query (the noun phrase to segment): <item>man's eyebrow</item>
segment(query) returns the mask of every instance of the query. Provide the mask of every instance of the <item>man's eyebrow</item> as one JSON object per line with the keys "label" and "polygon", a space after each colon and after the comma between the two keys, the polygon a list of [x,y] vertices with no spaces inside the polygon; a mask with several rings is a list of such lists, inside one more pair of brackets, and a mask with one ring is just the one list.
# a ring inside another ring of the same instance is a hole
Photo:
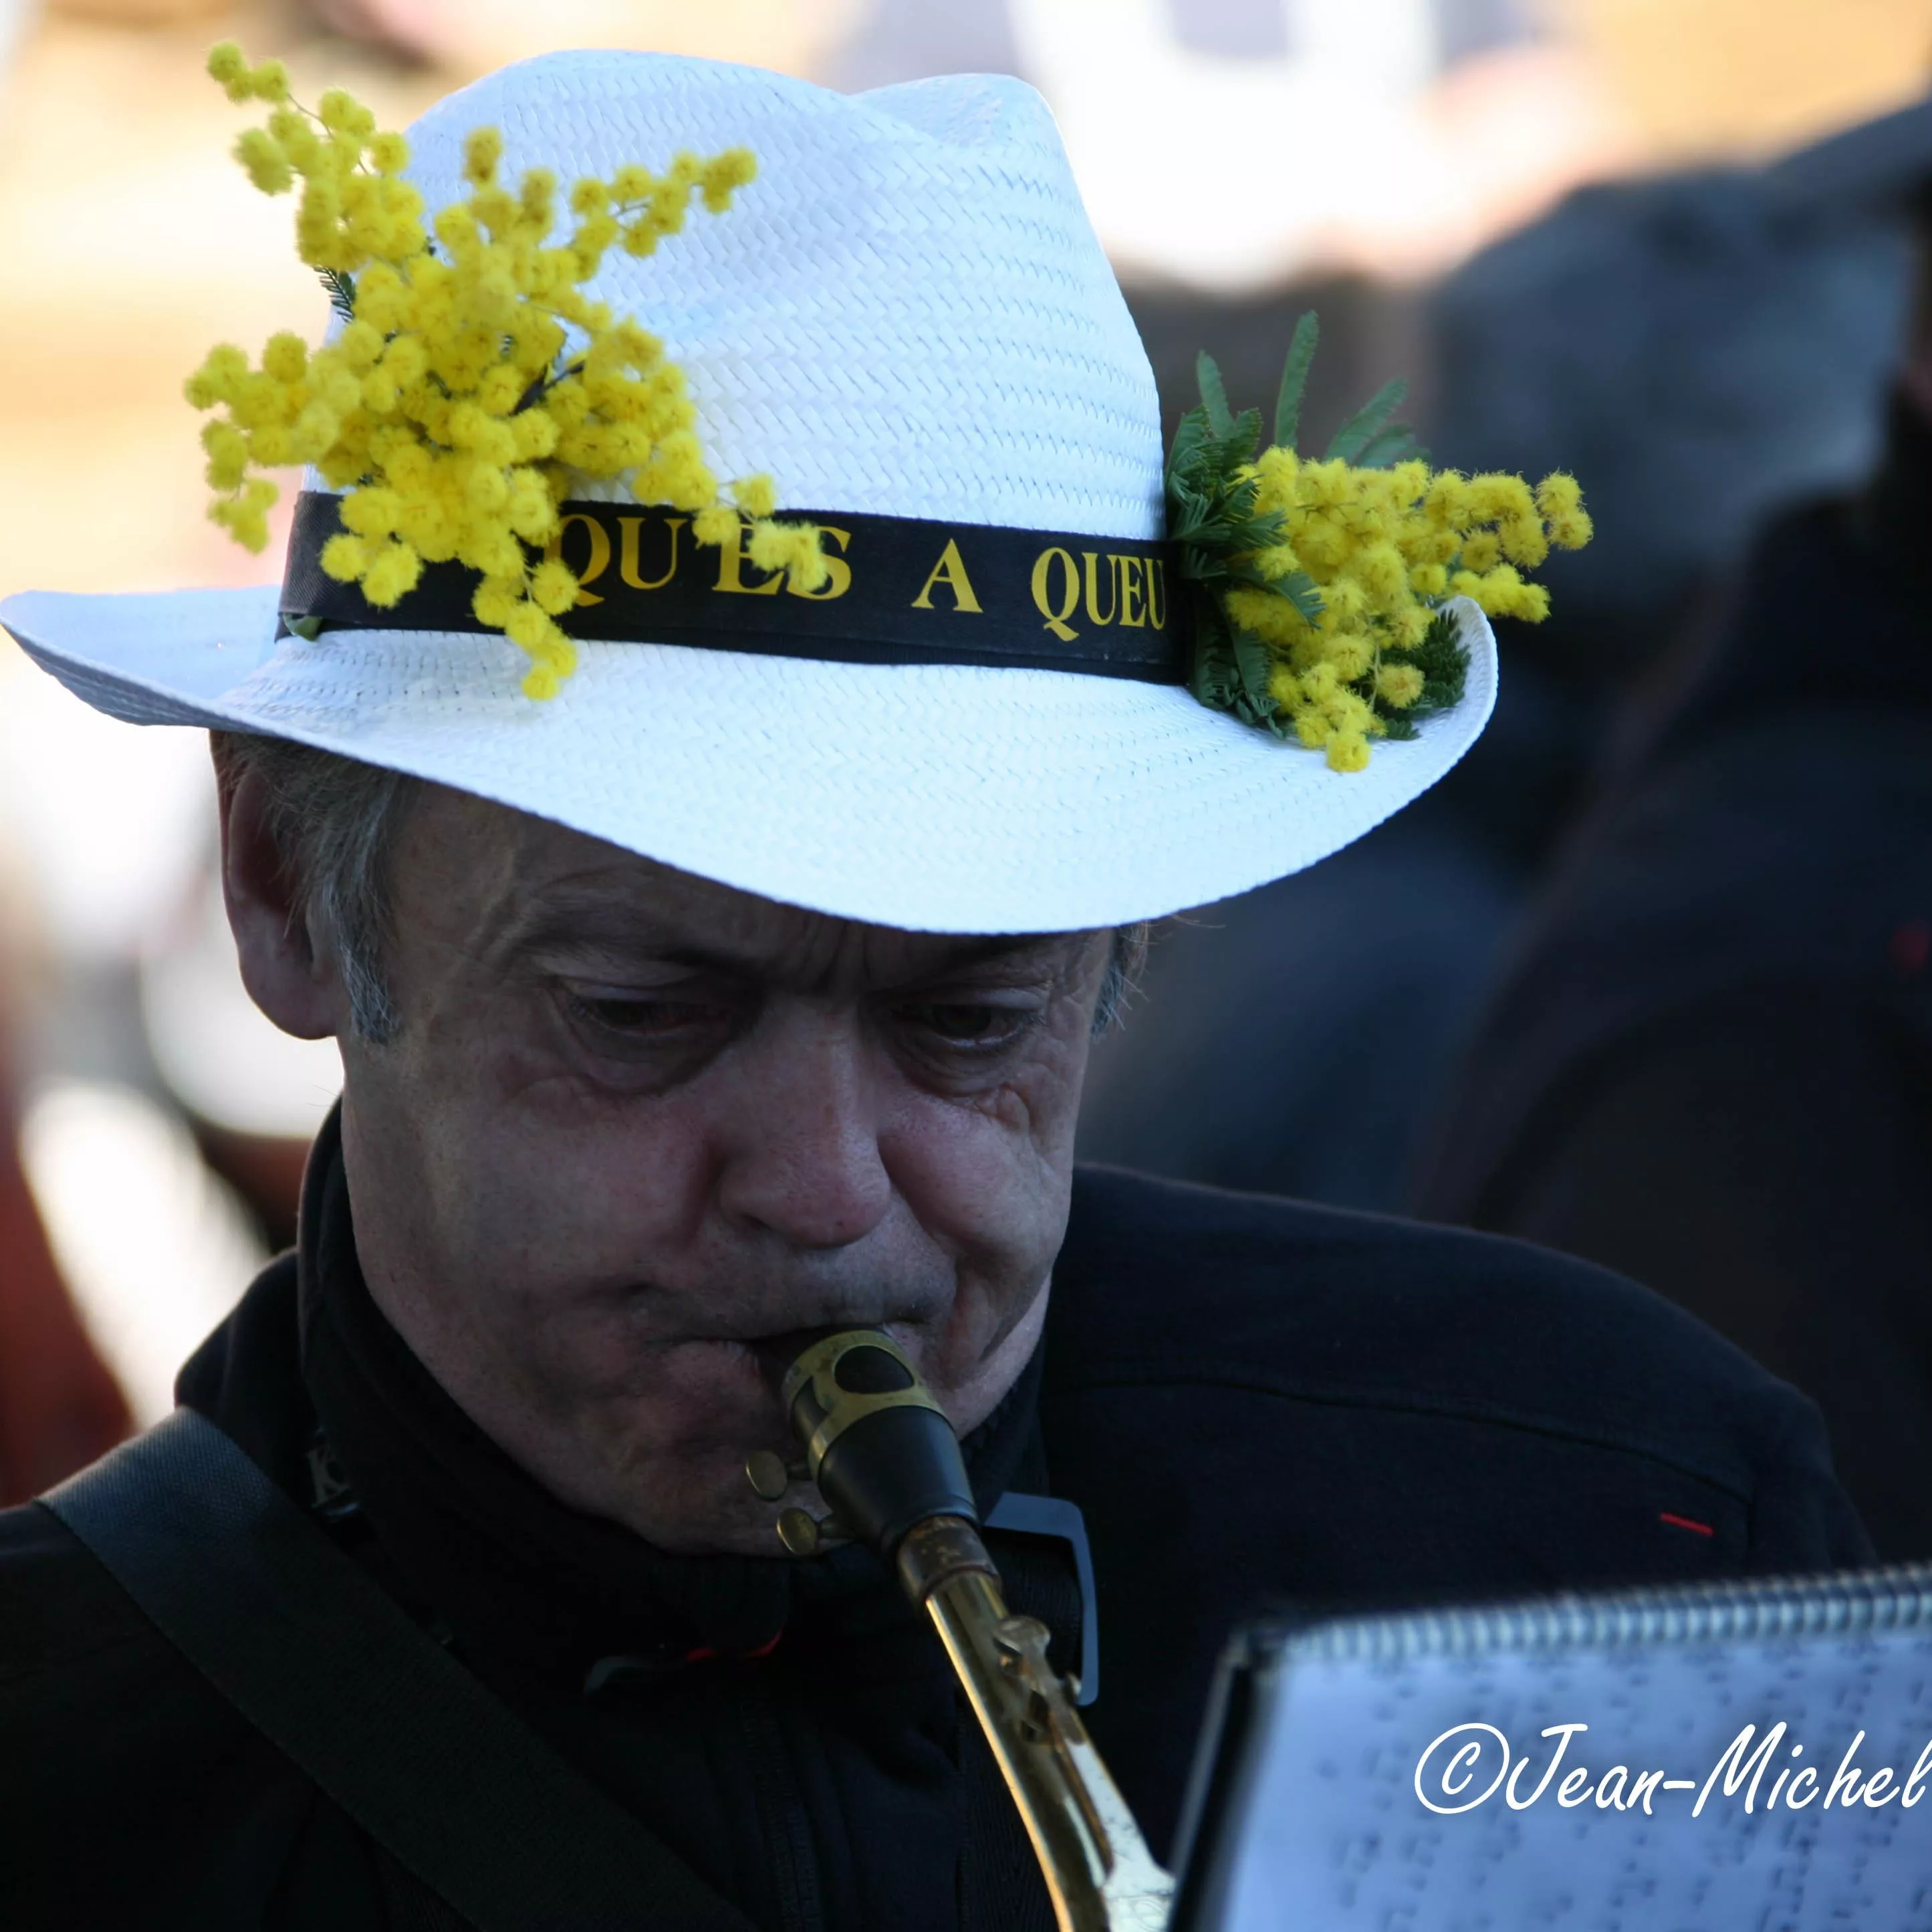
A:
{"label": "man's eyebrow", "polygon": [[595,902],[554,902],[536,906],[502,934],[498,950],[513,957],[588,945],[631,951],[646,950],[655,956],[669,956],[667,949],[676,943],[676,934],[660,919],[638,907],[602,899]]}
{"label": "man's eyebrow", "polygon": [[1011,935],[962,936],[954,940],[950,949],[927,966],[908,976],[913,980],[938,978],[947,974],[1008,958],[1018,960],[1064,944],[1072,935],[1057,933]]}
{"label": "man's eyebrow", "polygon": [[[601,900],[596,903],[555,903],[533,908],[527,917],[502,936],[500,954],[514,958],[582,946],[648,956],[655,962],[691,970],[754,976],[769,963],[755,953],[714,943],[700,944],[656,914],[636,906]],[[1018,960],[1065,942],[1070,934],[958,935],[896,980],[903,984],[917,984],[1009,958]]]}

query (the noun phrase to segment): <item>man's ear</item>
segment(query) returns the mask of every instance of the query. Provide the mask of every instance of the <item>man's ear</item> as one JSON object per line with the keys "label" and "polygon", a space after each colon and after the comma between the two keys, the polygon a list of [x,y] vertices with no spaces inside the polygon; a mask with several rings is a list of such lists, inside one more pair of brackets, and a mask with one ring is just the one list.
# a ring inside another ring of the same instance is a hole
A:
{"label": "man's ear", "polygon": [[211,736],[218,786],[224,897],[244,987],[257,1006],[278,1028],[300,1038],[337,1036],[346,1030],[346,1004],[332,953],[318,946],[299,902],[297,880],[274,836],[268,784],[247,759],[237,756],[232,740],[219,732]]}

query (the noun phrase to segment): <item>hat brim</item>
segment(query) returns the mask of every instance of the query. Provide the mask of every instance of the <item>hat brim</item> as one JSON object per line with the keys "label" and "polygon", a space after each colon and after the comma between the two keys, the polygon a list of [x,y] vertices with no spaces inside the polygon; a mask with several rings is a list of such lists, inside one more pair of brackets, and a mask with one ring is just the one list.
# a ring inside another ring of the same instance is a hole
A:
{"label": "hat brim", "polygon": [[1493,706],[1498,667],[1490,626],[1467,599],[1454,605],[1470,660],[1466,697],[1408,742],[1377,743],[1365,771],[1338,775],[1313,754],[1206,710],[1180,688],[1079,674],[949,665],[872,666],[653,644],[584,643],[577,674],[547,704],[521,695],[522,654],[499,638],[437,632],[331,631],[317,641],[276,638],[277,586],[144,595],[19,594],[0,602],[0,621],[38,662],[88,704],[124,720],[268,733],[413,774],[546,818],[676,868],[779,902],[898,928],[983,934],[1118,926],[1224,898],[1303,868],[1358,838],[1438,781],[1475,741]]}

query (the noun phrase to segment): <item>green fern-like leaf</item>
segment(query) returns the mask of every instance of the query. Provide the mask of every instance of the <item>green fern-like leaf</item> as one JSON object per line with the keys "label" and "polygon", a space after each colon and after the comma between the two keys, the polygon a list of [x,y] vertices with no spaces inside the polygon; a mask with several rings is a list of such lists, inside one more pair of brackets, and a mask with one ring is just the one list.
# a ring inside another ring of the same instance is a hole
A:
{"label": "green fern-like leaf", "polygon": [[1356,464],[1364,452],[1386,429],[1406,395],[1406,383],[1399,378],[1390,381],[1336,431],[1327,448],[1326,458]]}
{"label": "green fern-like leaf", "polygon": [[1216,437],[1225,437],[1231,433],[1233,422],[1222,377],[1215,359],[1204,350],[1197,355],[1196,380],[1209,429]]}
{"label": "green fern-like leaf", "polygon": [[1230,626],[1233,653],[1239,676],[1240,689],[1235,709],[1245,723],[1267,724],[1280,708],[1268,686],[1274,662],[1264,641],[1242,626]]}
{"label": "green fern-like leaf", "polygon": [[1190,682],[1192,694],[1203,705],[1216,710],[1232,711],[1240,689],[1240,674],[1234,657],[1228,626],[1217,599],[1191,586],[1193,652]]}
{"label": "green fern-like leaf", "polygon": [[1274,423],[1274,444],[1277,447],[1292,449],[1296,446],[1300,412],[1310,370],[1318,340],[1318,320],[1314,311],[1306,311],[1297,320],[1286,358],[1277,396]]}
{"label": "green fern-like leaf", "polygon": [[355,285],[351,276],[328,268],[317,271],[328,294],[332,310],[345,322],[355,320]]}
{"label": "green fern-like leaf", "polygon": [[1370,469],[1387,468],[1408,460],[1427,460],[1429,453],[1408,425],[1394,422],[1369,441],[1355,460],[1358,467]]}
{"label": "green fern-like leaf", "polygon": [[1378,701],[1376,706],[1392,740],[1415,737],[1418,724],[1460,704],[1465,695],[1470,658],[1454,614],[1444,610],[1436,613],[1420,643],[1400,661],[1412,664],[1424,673],[1424,689],[1414,703],[1398,711]]}

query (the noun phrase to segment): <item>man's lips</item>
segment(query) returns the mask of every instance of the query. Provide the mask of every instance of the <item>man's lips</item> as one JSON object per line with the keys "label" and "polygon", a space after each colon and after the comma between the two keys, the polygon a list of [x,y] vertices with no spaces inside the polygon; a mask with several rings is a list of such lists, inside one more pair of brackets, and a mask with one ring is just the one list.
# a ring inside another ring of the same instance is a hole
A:
{"label": "man's lips", "polygon": [[830,1280],[786,1279],[762,1270],[734,1274],[721,1266],[668,1281],[634,1275],[614,1276],[585,1289],[586,1299],[618,1310],[658,1343],[670,1346],[682,1341],[728,1341],[754,1345],[864,1328],[925,1329],[944,1319],[956,1300],[961,1284],[952,1273],[908,1270],[896,1281],[889,1277],[841,1284]]}
{"label": "man's lips", "polygon": [[754,1368],[775,1388],[794,1362],[811,1346],[826,1336],[861,1330],[884,1330],[902,1346],[908,1346],[914,1324],[903,1318],[884,1317],[872,1318],[845,1318],[780,1330],[692,1335],[664,1340],[656,1346],[670,1351],[690,1347],[726,1351]]}

